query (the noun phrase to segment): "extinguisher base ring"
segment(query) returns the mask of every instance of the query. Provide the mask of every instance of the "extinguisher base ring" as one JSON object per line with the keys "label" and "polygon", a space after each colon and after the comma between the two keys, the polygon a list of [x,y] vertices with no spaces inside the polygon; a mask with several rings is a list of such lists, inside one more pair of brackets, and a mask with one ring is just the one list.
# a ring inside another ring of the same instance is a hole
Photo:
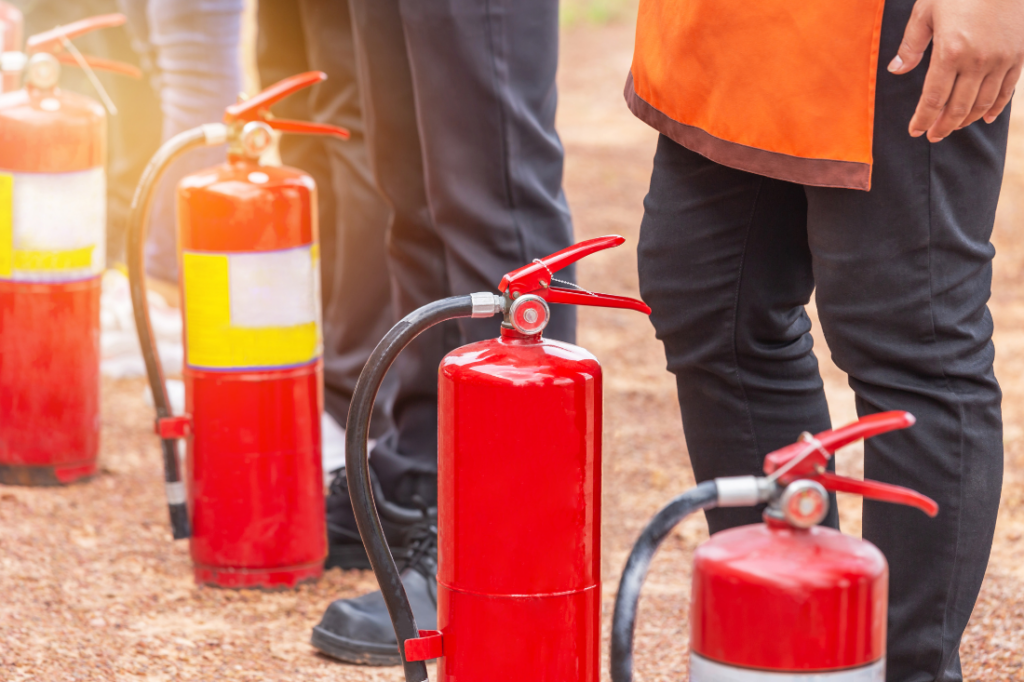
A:
{"label": "extinguisher base ring", "polygon": [[96,474],[97,468],[96,460],[90,462],[56,466],[40,466],[0,464],[0,484],[5,485],[35,487],[57,487],[86,481]]}

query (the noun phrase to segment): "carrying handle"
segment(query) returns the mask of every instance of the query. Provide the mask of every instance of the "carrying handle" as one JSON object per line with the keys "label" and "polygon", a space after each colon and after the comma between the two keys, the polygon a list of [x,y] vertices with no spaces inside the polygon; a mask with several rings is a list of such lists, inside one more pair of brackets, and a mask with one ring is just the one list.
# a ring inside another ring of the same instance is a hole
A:
{"label": "carrying handle", "polygon": [[922,511],[930,517],[935,517],[938,512],[938,504],[930,498],[909,488],[868,480],[857,480],[825,472],[813,477],[827,490],[833,492],[840,492],[858,494],[865,498],[885,502],[913,507]]}
{"label": "carrying handle", "polygon": [[269,108],[284,98],[300,90],[325,80],[328,75],[319,71],[309,71],[286,78],[268,87],[250,99],[238,102],[226,108],[223,122],[230,124],[239,122],[244,123],[257,121],[265,123],[275,130],[292,133],[308,134],[333,135],[347,140],[350,135],[349,131],[341,127],[327,124],[274,118],[270,113]]}
{"label": "carrying handle", "polygon": [[[867,416],[836,430],[827,430],[812,436],[804,434],[799,441],[768,454],[764,462],[764,472],[785,482],[792,479],[799,478],[823,468],[831,458],[835,451],[853,442],[887,432],[912,426],[916,421],[913,415],[904,411],[890,411]],[[784,478],[779,472],[785,471]]]}
{"label": "carrying handle", "polygon": [[[90,17],[55,28],[29,37],[26,43],[26,51],[29,55],[44,52],[52,54],[62,64],[81,66],[79,60],[73,55],[64,51],[66,42],[91,31],[120,26],[125,23],[126,18],[123,14],[113,13]],[[96,57],[82,55],[81,57],[88,66],[95,70],[103,70],[136,78],[142,78],[142,71],[133,65],[123,62]]]}
{"label": "carrying handle", "polygon": [[914,507],[933,517],[938,514],[938,505],[934,500],[908,488],[869,480],[857,480],[826,472],[825,467],[835,451],[853,442],[887,432],[912,426],[916,420],[911,413],[903,411],[890,411],[867,416],[838,429],[825,431],[813,436],[805,433],[799,441],[769,454],[765,457],[764,471],[773,480],[785,485],[799,479],[815,480],[828,491],[858,494],[866,498]]}
{"label": "carrying handle", "polygon": [[[596,252],[619,246],[625,242],[625,238],[618,235],[607,235],[578,243],[506,274],[499,283],[499,290],[513,300],[527,294],[533,294],[551,303],[559,303],[635,310],[647,314],[651,313],[650,308],[641,301],[627,297],[591,292],[578,287],[574,289],[552,286],[554,273]],[[566,281],[561,283],[576,286]]]}

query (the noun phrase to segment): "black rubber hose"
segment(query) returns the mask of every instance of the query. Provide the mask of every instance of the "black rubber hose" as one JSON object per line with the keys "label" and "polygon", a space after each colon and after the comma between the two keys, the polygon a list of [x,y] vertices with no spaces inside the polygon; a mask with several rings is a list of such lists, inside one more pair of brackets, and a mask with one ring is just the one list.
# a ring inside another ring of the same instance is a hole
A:
{"label": "black rubber hose", "polygon": [[404,641],[420,637],[414,615],[397,566],[386,541],[374,501],[367,450],[367,442],[373,403],[387,371],[401,351],[417,336],[428,328],[450,319],[473,316],[473,305],[471,295],[447,298],[424,306],[406,316],[392,328],[374,350],[361,372],[352,397],[346,428],[346,473],[349,492],[358,529],[393,623],[404,668],[406,682],[424,682],[428,679],[424,661],[409,662],[405,658]]}
{"label": "black rubber hose", "polygon": [[[144,250],[149,217],[156,187],[170,163],[188,151],[208,144],[207,127],[199,127],[179,134],[167,141],[157,152],[145,168],[133,198],[128,220],[127,249],[126,255],[135,322],[158,420],[173,416],[165,384],[163,369],[154,339],[147,301],[144,264]],[[174,539],[190,538],[190,527],[175,439],[162,439],[161,443],[169,514]]]}
{"label": "black rubber hose", "polygon": [[716,506],[718,495],[717,484],[713,481],[707,481],[675,498],[655,515],[638,538],[628,559],[620,581],[613,616],[611,644],[611,677],[614,682],[632,682],[633,646],[634,631],[641,590],[653,557],[661,543],[672,529],[688,515],[700,509],[709,509]]}

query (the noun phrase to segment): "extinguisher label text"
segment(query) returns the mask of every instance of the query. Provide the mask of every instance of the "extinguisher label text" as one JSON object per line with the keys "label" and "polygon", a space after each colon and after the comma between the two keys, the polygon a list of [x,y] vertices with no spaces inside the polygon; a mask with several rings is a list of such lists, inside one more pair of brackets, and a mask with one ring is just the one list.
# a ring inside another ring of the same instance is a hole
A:
{"label": "extinguisher label text", "polygon": [[106,203],[105,173],[101,167],[85,171],[66,173],[0,173],[0,279],[19,281],[53,283],[88,279],[100,275],[105,267]]}
{"label": "extinguisher label text", "polygon": [[182,252],[186,338],[186,361],[190,367],[213,369],[281,368],[306,364],[321,356],[319,257],[317,244],[277,251],[238,253]]}

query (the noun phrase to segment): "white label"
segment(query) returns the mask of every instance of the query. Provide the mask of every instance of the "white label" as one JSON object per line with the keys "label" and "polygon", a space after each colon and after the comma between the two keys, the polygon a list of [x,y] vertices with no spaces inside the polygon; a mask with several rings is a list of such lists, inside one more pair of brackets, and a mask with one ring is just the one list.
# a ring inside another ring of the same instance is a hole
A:
{"label": "white label", "polygon": [[11,173],[10,213],[11,233],[0,237],[6,243],[0,243],[0,278],[22,281],[58,282],[89,278],[101,274],[105,266],[106,206],[106,187],[104,169],[96,168],[84,171],[67,173]]}
{"label": "white label", "polygon": [[810,673],[775,672],[733,667],[714,662],[695,654],[690,654],[690,682],[885,682],[885,658],[867,666],[835,672]]}
{"label": "white label", "polygon": [[228,255],[231,317],[231,326],[247,328],[289,327],[318,321],[317,288],[318,276],[309,246],[281,251]]}

